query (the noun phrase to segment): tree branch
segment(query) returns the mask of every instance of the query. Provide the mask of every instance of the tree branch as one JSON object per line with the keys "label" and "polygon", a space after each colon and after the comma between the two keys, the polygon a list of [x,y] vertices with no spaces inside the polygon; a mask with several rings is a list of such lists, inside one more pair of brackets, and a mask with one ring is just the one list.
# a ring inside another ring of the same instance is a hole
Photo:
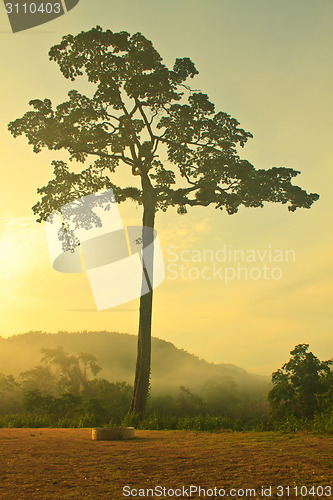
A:
{"label": "tree branch", "polygon": [[118,159],[129,165],[134,166],[134,161],[130,158],[123,155],[117,155],[115,154],[111,155],[107,153],[99,152],[94,152],[86,150],[81,149],[79,150],[75,150],[74,148],[70,148],[73,153],[84,153],[89,155],[93,155],[106,158],[114,159]]}
{"label": "tree branch", "polygon": [[142,106],[139,100],[140,99],[134,98],[137,106],[144,121],[151,139],[151,144],[153,148],[154,145],[155,137],[152,131],[151,126],[151,125],[148,120],[146,115],[143,110]]}

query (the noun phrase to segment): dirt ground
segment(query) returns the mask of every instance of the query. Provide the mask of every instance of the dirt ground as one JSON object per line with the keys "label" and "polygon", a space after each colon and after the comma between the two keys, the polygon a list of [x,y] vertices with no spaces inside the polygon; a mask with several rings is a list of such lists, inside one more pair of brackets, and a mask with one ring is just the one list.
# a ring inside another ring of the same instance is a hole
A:
{"label": "dirt ground", "polygon": [[301,499],[333,498],[333,436],[319,436],[303,433],[292,435],[281,435],[270,433],[240,433],[226,432],[216,433],[177,431],[136,431],[136,439],[129,441],[91,441],[91,429],[0,429],[0,500],[47,499],[71,499],[116,500],[126,498],[180,498],[184,499],[217,498],[277,498]]}

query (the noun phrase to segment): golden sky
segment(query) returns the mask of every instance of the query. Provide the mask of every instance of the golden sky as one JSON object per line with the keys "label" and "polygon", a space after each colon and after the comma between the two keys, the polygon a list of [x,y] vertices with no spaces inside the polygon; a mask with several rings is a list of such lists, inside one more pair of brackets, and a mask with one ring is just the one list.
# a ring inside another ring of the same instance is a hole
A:
{"label": "golden sky", "polygon": [[[0,51],[1,84],[0,145],[1,149],[0,244],[0,335],[5,337],[31,330],[57,331],[104,330],[137,333],[138,300],[98,313],[86,275],[60,274],[52,269],[46,245],[44,226],[34,222],[31,206],[37,202],[36,188],[45,185],[51,176],[51,159],[67,159],[64,153],[44,152],[36,156],[23,138],[14,140],[7,130],[7,123],[27,112],[29,99],[49,97],[56,104],[65,100],[67,91],[83,84],[64,80],[55,63],[48,61],[48,50],[66,34],[88,29],[97,25],[117,31],[141,32],[152,41],[168,65],[178,57],[191,57],[200,73],[190,84],[208,95],[218,110],[223,110],[238,119],[243,128],[255,136],[239,153],[258,168],[285,166],[302,171],[294,181],[309,192],[319,192],[320,200],[310,209],[290,213],[283,205],[267,206],[263,209],[242,209],[234,217],[208,207],[195,209],[183,217],[171,209],[165,214],[158,214],[156,227],[162,244],[166,269],[166,279],[155,292],[153,334],[210,361],[235,364],[253,372],[269,374],[289,358],[289,351],[298,343],[309,343],[312,351],[323,360],[333,356],[332,327],[332,138],[332,4],[331,0],[281,0],[277,2],[261,0],[209,0],[202,2],[183,0],[81,1],[76,8],[64,16],[40,27],[16,34],[12,34],[2,3],[0,7]],[[140,223],[141,211],[133,203],[119,206],[124,224]],[[252,262],[241,262],[242,257],[252,256]]]}

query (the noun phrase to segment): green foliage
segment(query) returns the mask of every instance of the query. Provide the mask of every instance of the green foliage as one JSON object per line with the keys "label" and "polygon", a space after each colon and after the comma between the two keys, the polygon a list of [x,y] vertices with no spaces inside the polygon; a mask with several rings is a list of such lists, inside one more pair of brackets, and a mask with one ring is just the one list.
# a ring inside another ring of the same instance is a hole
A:
{"label": "green foliage", "polygon": [[[151,395],[149,401],[146,417],[142,422],[139,415],[127,414],[134,388],[125,382],[112,383],[102,378],[88,378],[83,391],[83,385],[79,395],[68,392],[58,395],[45,393],[50,377],[48,366],[41,365],[21,373],[19,382],[13,376],[0,374],[0,398],[1,404],[0,427],[85,427],[123,425],[144,429],[161,430],[166,429],[181,430],[216,431],[223,429],[238,431],[260,431],[333,433],[333,407],[332,403],[333,385],[333,373],[330,369],[331,361],[321,362],[308,351],[308,344],[299,344],[291,353],[292,359],[273,375],[274,383],[269,396],[272,407],[271,412],[267,415],[265,404],[266,393],[261,386],[246,392],[244,387],[240,389],[233,378],[229,377],[210,378],[203,383],[198,394],[181,385],[177,394]],[[72,359],[98,367],[95,356],[88,355],[70,356],[62,349],[47,349],[44,353],[63,368],[67,362],[69,367],[75,366]],[[187,356],[188,360],[192,358],[189,354],[171,350],[174,354]],[[309,412],[308,416],[299,413],[305,409]],[[160,347],[171,347],[166,343],[162,343]],[[292,402],[291,396],[298,396]]]}
{"label": "green foliage", "polygon": [[47,415],[54,418],[65,417],[71,418],[77,416],[80,412],[82,408],[82,397],[73,395],[69,393],[63,394],[58,398],[56,398],[50,395],[42,396],[38,390],[28,392],[24,396],[24,406],[29,413]]}
{"label": "green foliage", "polygon": [[5,375],[0,372],[0,415],[5,415],[9,413],[15,413],[20,407],[22,396],[20,389],[19,384],[12,375]]}
{"label": "green foliage", "polygon": [[332,408],[333,380],[332,374],[330,370],[333,361],[321,361],[310,352],[308,352],[309,344],[299,344],[291,352],[292,358],[278,370],[272,374],[273,387],[269,393],[269,399],[271,406],[272,415],[279,419],[291,418],[302,419],[313,419],[315,414]]}
{"label": "green foliage", "polygon": [[125,382],[112,383],[104,379],[93,379],[88,383],[86,394],[89,404],[85,411],[93,415],[101,420],[106,421],[112,420],[113,424],[120,424],[120,423],[128,411],[134,388]]}
{"label": "green foliage", "polygon": [[0,417],[0,428],[36,428],[53,427],[54,423],[51,418],[45,415],[25,414],[11,414],[5,415]]}
{"label": "green foliage", "polygon": [[130,412],[128,412],[124,417],[120,425],[127,426],[138,428],[140,427],[142,420],[140,415]]}
{"label": "green foliage", "polygon": [[330,412],[318,414],[315,414],[314,418],[311,424],[311,430],[318,433],[325,434],[333,434],[333,411],[330,411]]}
{"label": "green foliage", "polygon": [[40,391],[35,389],[24,393],[23,402],[23,407],[26,413],[30,415],[46,416],[55,426],[62,426],[61,422],[66,426],[81,426],[88,422],[93,422],[93,425],[103,425],[112,421],[113,425],[120,424],[127,412],[133,391],[132,387],[124,382],[111,383],[104,379],[95,379],[88,381],[86,389],[80,396],[70,393],[61,394],[58,398],[51,395],[42,395]]}
{"label": "green foliage", "polygon": [[187,430],[210,431],[214,431],[222,429],[233,429],[234,425],[231,419],[223,417],[213,416],[206,414],[200,414],[193,416],[188,415],[181,417],[163,415],[157,412],[153,412],[143,420],[138,419],[135,421],[125,418],[122,423],[124,425],[133,425],[138,428],[142,429],[157,430]]}
{"label": "green foliage", "polygon": [[[239,158],[236,147],[243,147],[252,134],[239,127],[239,122],[226,113],[218,111],[205,93],[191,90],[186,81],[199,73],[190,58],[177,58],[172,69],[167,68],[152,42],[139,33],[131,35],[124,31],[115,34],[98,26],[89,31],[63,37],[61,42],[49,49],[50,60],[55,61],[65,78],[75,81],[77,77],[86,76],[87,80],[95,85],[95,92],[91,98],[73,89],[68,92],[68,100],[54,107],[50,99],[35,99],[30,101],[31,110],[9,124],[9,129],[15,138],[24,134],[37,154],[44,148],[51,150],[66,150],[70,160],[85,163],[90,157],[95,161],[78,173],[71,172],[64,161],[53,162],[54,178],[44,187],[37,190],[43,197],[33,208],[40,221],[45,219],[52,211],[77,198],[108,187],[113,187],[118,202],[130,198],[142,203],[146,191],[154,192],[155,210],[177,205],[179,213],[185,213],[188,207],[213,205],[234,215],[240,205],[248,207],[262,207],[265,202],[289,204],[288,209],[293,211],[300,207],[309,208],[319,196],[308,193],[290,182],[299,172],[289,168],[275,167],[268,170],[257,170],[247,161]],[[122,188],[110,180],[119,164],[130,169],[133,175],[142,177],[142,190],[134,186]],[[167,170],[162,160],[166,149],[169,166]],[[182,179],[177,187],[176,179]]]}

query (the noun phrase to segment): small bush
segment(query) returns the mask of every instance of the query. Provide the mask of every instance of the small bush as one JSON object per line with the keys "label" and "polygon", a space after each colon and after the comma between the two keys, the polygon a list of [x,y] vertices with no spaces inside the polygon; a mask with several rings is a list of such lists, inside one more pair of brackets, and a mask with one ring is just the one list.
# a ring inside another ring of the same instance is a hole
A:
{"label": "small bush", "polygon": [[328,434],[333,434],[333,412],[332,412],[328,414],[316,414],[312,422],[311,429],[312,430],[317,433]]}
{"label": "small bush", "polygon": [[37,428],[52,427],[53,422],[50,418],[44,415],[20,414],[13,414],[7,415],[0,417],[0,428]]}

